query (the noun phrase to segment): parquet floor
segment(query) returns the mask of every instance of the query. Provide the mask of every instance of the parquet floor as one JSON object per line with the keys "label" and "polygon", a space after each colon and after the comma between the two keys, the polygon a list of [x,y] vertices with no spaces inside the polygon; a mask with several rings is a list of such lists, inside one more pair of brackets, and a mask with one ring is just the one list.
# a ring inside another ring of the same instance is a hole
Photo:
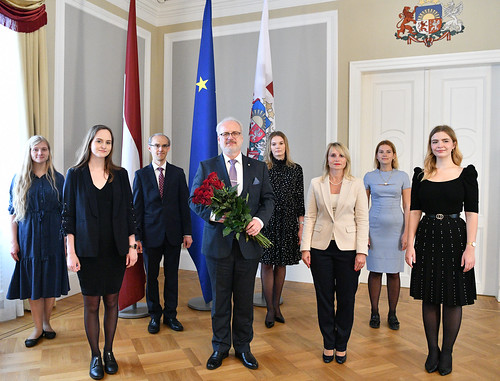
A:
{"label": "parquet floor", "polygon": [[[121,368],[115,376],[105,375],[105,380],[146,380],[150,381],[173,380],[406,380],[439,379],[439,373],[427,374],[423,366],[426,356],[426,347],[420,313],[420,304],[408,296],[408,289],[403,289],[398,310],[401,327],[400,331],[390,331],[384,319],[379,330],[371,329],[368,325],[370,311],[366,285],[361,283],[357,296],[354,329],[349,343],[347,363],[340,365],[334,363],[324,364],[321,357],[322,341],[317,322],[315,295],[312,284],[287,282],[284,289],[282,310],[287,324],[277,324],[270,330],[264,326],[265,308],[255,308],[254,337],[251,348],[259,363],[259,370],[249,371],[234,357],[233,350],[220,368],[209,372],[204,365],[211,352],[211,328],[210,313],[192,310],[186,306],[189,299],[200,295],[196,272],[181,271],[178,317],[185,327],[184,332],[175,332],[162,325],[160,333],[154,336],[147,333],[148,318],[132,320],[120,318],[113,351]],[[76,295],[58,302],[53,315],[52,324],[58,336],[53,341],[44,340],[34,348],[25,348],[24,341],[31,331],[32,325],[29,313],[13,322],[0,323],[0,380],[89,380],[88,369],[90,354],[83,326],[83,309],[81,295]],[[474,306],[465,307],[461,332],[455,345],[453,371],[447,380],[500,380],[500,304],[492,297],[480,297]],[[384,286],[381,301],[381,317],[388,313]],[[260,291],[260,282],[257,281],[256,291]]]}

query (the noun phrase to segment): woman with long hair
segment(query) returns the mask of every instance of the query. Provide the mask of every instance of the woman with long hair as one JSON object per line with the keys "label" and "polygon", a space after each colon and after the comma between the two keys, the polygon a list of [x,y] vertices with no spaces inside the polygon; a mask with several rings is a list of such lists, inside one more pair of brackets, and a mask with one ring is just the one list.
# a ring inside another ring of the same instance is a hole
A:
{"label": "woman with long hair", "polygon": [[43,136],[35,135],[28,140],[21,169],[11,182],[9,212],[11,216],[11,256],[17,262],[7,294],[7,299],[28,299],[34,324],[34,330],[25,342],[25,347],[34,347],[41,338],[54,339],[56,335],[50,324],[50,320],[55,298],[68,293],[69,289],[68,273],[65,264],[64,240],[60,233],[62,202],[62,196],[64,177],[54,169],[49,142]]}
{"label": "woman with long hair", "polygon": [[[84,320],[87,337],[91,350],[90,377],[94,379],[102,379],[105,372],[112,375],[118,371],[118,365],[113,354],[112,347],[118,319],[118,297],[126,267],[132,267],[137,260],[137,246],[135,240],[136,224],[131,191],[127,171],[113,164],[112,158],[114,139],[111,129],[102,125],[96,125],[89,130],[81,148],[77,164],[68,170],[64,187],[63,230],[67,238],[67,265],[70,270],[77,272],[84,301]],[[99,347],[99,309],[101,297],[104,305],[104,368]]]}
{"label": "woman with long hair", "polygon": [[319,325],[323,338],[323,362],[328,363],[335,359],[338,364],[345,363],[347,346],[354,320],[354,305],[360,271],[364,266],[368,252],[368,204],[363,181],[352,176],[350,172],[351,162],[348,149],[341,143],[336,142],[328,145],[326,152],[323,176],[312,179],[307,196],[305,219],[301,245],[302,260],[311,269],[316,293]]}
{"label": "woman with long hair", "polygon": [[[478,222],[478,193],[477,173],[473,165],[461,167],[462,157],[454,130],[450,126],[442,125],[434,128],[429,135],[426,157],[424,163],[424,169],[415,168],[412,185],[406,262],[412,269],[411,276],[410,293],[415,299],[422,300],[422,317],[428,348],[428,354],[425,364],[426,371],[430,373],[438,370],[441,375],[449,374],[452,370],[452,350],[460,328],[462,316],[462,306],[472,304],[476,298],[476,291],[474,274],[476,238]],[[441,323],[443,328],[442,343],[441,350],[438,345],[438,334]],[[463,209],[465,213],[465,221],[459,217]]]}
{"label": "woman with long hair", "polygon": [[263,292],[266,300],[267,312],[265,323],[267,328],[273,327],[276,321],[284,324],[285,320],[280,309],[280,301],[286,273],[286,265],[299,264],[301,257],[299,246],[304,222],[304,197],[303,174],[301,166],[291,160],[287,136],[282,131],[274,131],[269,135],[265,155],[265,160],[269,170],[270,179],[276,199],[273,215],[263,230],[264,235],[270,239],[273,244],[270,248],[264,248],[261,262]]}
{"label": "woman with long hair", "polygon": [[[398,330],[400,325],[396,315],[396,309],[400,293],[400,272],[404,271],[404,251],[407,245],[407,232],[410,203],[410,183],[408,175],[402,171],[398,170],[398,161],[395,144],[388,140],[383,140],[376,145],[374,162],[375,170],[367,173],[364,177],[364,181],[368,198],[371,202],[369,217],[369,254],[366,263],[369,272],[368,287],[371,305],[371,316],[369,324],[372,328],[380,328],[379,300],[382,282],[382,275],[386,272],[387,282],[387,290],[389,306],[388,321],[389,329]],[[401,211],[401,200],[403,207]]]}

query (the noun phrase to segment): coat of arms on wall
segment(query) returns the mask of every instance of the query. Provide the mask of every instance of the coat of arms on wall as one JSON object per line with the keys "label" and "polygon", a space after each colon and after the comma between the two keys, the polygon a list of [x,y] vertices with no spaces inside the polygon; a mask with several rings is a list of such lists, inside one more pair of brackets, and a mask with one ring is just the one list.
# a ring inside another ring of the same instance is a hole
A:
{"label": "coat of arms on wall", "polygon": [[457,4],[452,0],[446,4],[440,4],[440,0],[421,0],[413,8],[410,6],[405,6],[399,15],[400,20],[397,24],[397,30],[395,34],[396,39],[400,39],[406,41],[408,45],[412,42],[423,43],[428,47],[432,46],[434,42],[444,39],[448,41],[455,35],[464,31],[465,27],[462,21],[457,17],[463,12],[463,2]]}

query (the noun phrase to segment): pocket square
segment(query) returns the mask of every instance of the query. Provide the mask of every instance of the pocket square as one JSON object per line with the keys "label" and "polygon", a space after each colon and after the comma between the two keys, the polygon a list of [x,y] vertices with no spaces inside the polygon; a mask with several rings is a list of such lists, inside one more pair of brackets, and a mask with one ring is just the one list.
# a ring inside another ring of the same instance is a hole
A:
{"label": "pocket square", "polygon": [[258,178],[256,176],[253,181],[252,185],[256,185],[260,184],[260,182]]}

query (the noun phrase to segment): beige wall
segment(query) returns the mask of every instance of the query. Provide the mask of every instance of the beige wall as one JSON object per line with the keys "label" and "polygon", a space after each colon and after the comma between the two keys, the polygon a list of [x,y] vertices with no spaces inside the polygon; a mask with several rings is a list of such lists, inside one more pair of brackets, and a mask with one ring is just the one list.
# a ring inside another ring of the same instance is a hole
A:
{"label": "beige wall", "polygon": [[[348,116],[349,62],[354,61],[474,51],[500,49],[500,41],[496,32],[496,19],[500,13],[500,0],[461,0],[464,4],[464,11],[460,16],[465,26],[465,32],[452,37],[451,41],[439,41],[429,48],[413,42],[410,46],[394,37],[399,14],[405,5],[414,6],[417,0],[339,0],[326,3],[270,11],[270,19],[276,18],[335,10],[338,10],[339,29],[338,76],[338,126],[339,140],[348,142]],[[201,21],[156,28],[138,18],[138,25],[152,33],[151,86],[151,133],[160,132],[163,128],[163,34],[201,28]],[[54,58],[56,53],[54,49],[55,31],[55,0],[47,0],[47,8],[49,15],[49,24],[47,29],[49,56],[49,66],[51,121],[53,126],[53,98]],[[261,20],[261,13],[252,13],[239,16],[234,16],[214,19],[212,25],[216,26]],[[96,0],[88,0],[96,5],[127,20],[127,12],[111,4]]]}

